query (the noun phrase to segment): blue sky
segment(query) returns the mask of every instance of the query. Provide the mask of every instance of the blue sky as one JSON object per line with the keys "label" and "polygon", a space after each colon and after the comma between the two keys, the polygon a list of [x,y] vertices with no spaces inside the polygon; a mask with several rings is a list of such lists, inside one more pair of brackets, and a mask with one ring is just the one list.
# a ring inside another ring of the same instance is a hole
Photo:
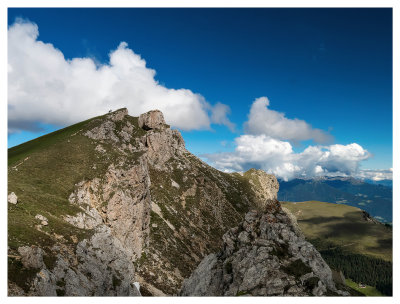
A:
{"label": "blue sky", "polygon": [[[244,123],[250,120],[249,114],[255,99],[265,96],[269,101],[267,107],[275,113],[283,113],[286,118],[303,120],[314,129],[318,129],[334,137],[328,144],[348,145],[355,142],[370,154],[367,158],[363,151],[356,163],[363,169],[390,169],[392,165],[392,9],[173,9],[35,9],[8,9],[8,23],[10,27],[18,17],[37,25],[39,33],[37,40],[50,43],[63,54],[66,60],[77,58],[91,58],[98,66],[108,63],[110,53],[124,41],[132,51],[146,61],[146,66],[156,71],[155,80],[168,89],[187,89],[204,97],[208,105],[214,106],[219,102],[229,107],[231,112],[224,113],[235,126],[234,131],[227,127],[227,123],[210,119],[209,127],[201,130],[176,124],[182,131],[188,149],[198,155],[215,155],[204,158],[210,162],[219,161],[221,157],[232,156],[239,145],[237,139],[246,136],[268,136],[264,143],[271,137],[270,130],[265,133],[244,128]],[[15,114],[21,120],[8,136],[8,147],[10,147],[68,124],[64,120],[38,119]],[[322,145],[312,137],[302,140],[288,139],[275,133],[272,138],[289,142],[294,153],[302,153],[308,146]],[[209,109],[207,113],[212,117],[214,109]],[[269,169],[259,163],[260,167]]]}

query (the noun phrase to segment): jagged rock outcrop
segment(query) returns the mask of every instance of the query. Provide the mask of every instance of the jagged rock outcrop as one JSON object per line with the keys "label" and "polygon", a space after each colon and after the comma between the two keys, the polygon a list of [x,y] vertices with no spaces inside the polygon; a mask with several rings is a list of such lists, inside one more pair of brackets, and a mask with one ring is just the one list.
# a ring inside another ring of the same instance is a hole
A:
{"label": "jagged rock outcrop", "polygon": [[114,132],[114,131],[116,127],[115,123],[112,121],[105,121],[105,122],[101,124],[101,125],[90,130],[85,133],[85,136],[95,140],[105,140],[110,139],[115,142],[119,142],[120,140],[119,139]]}
{"label": "jagged rock outcrop", "polygon": [[294,224],[284,211],[280,209],[279,203],[276,203],[274,208],[266,212],[262,212],[255,210],[247,213],[243,222],[237,227],[230,229],[223,237],[223,250],[216,254],[210,254],[203,260],[191,276],[184,283],[180,293],[184,296],[239,296],[243,295],[262,296],[302,296],[313,295],[317,296],[328,295],[347,295],[347,292],[337,290],[332,278],[332,272],[319,253],[309,242],[305,241],[304,236],[294,228]]}
{"label": "jagged rock outcrop", "polygon": [[147,131],[147,130],[156,129],[162,129],[166,127],[164,117],[161,111],[157,110],[152,110],[139,116],[138,123],[139,127]]}
{"label": "jagged rock outcrop", "polygon": [[255,195],[253,200],[254,204],[262,211],[266,211],[270,204],[274,204],[277,199],[277,194],[279,190],[279,184],[275,176],[268,174],[263,170],[249,169],[245,174],[249,181],[251,187]]}
{"label": "jagged rock outcrop", "polygon": [[125,108],[123,108],[116,111],[110,113],[106,115],[107,119],[111,120],[115,122],[119,121],[123,121],[123,120],[128,114],[128,110]]}
{"label": "jagged rock outcrop", "polygon": [[134,267],[130,258],[126,253],[124,246],[112,235],[110,228],[103,226],[98,226],[91,238],[83,240],[77,244],[76,252],[72,252],[68,247],[61,243],[51,248],[57,257],[53,268],[49,269],[43,262],[43,251],[33,251],[33,249],[27,250],[24,246],[24,250],[31,253],[24,255],[30,257],[29,266],[39,269],[34,279],[28,295],[35,296],[54,296],[58,295],[73,296],[140,296],[140,293],[135,285],[135,276]]}

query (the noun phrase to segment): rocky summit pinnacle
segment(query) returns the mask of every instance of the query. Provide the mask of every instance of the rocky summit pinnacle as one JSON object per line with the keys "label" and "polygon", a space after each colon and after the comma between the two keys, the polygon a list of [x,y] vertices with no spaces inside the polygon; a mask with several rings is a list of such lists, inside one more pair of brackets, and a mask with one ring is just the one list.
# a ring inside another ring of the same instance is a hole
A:
{"label": "rocky summit pinnacle", "polygon": [[[307,242],[277,201],[278,183],[275,177],[260,170],[252,169],[243,173],[223,173],[211,167],[189,152],[179,131],[170,128],[160,111],[153,110],[134,118],[123,108],[41,137],[31,142],[9,150],[8,189],[11,194],[8,198],[8,251],[9,295],[70,296],[201,295],[319,295],[331,292],[342,294],[333,285],[329,268],[311,244]],[[296,272],[299,265],[301,273]]]}
{"label": "rocky summit pinnacle", "polygon": [[162,112],[158,110],[154,110],[150,111],[140,115],[138,121],[139,127],[145,129],[143,130],[159,129],[164,128],[166,124]]}

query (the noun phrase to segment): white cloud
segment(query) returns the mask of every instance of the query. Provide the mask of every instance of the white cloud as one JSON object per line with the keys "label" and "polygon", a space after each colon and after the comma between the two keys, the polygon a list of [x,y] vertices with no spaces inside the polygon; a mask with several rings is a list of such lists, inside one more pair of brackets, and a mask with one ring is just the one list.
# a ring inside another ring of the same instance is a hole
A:
{"label": "white cloud", "polygon": [[219,102],[218,101],[211,109],[211,114],[212,112],[211,118],[211,122],[214,123],[223,125],[227,126],[233,133],[235,130],[235,124],[232,123],[227,117],[230,113],[231,112],[230,107],[226,105]]}
{"label": "white cloud", "polygon": [[297,177],[311,177],[325,175],[353,175],[359,172],[359,163],[364,160],[370,157],[369,152],[356,143],[345,145],[310,146],[300,153],[295,153],[292,148],[292,145],[288,142],[275,139],[265,135],[243,135],[235,139],[236,147],[234,152],[228,152],[204,155],[214,166],[223,171],[244,171],[250,168],[260,168],[283,179],[288,180]]}
{"label": "white cloud", "polygon": [[108,64],[98,66],[91,58],[74,58],[70,60],[66,60],[62,52],[49,43],[37,40],[39,33],[37,24],[17,20],[8,30],[8,109],[9,131],[13,132],[23,129],[32,129],[37,122],[61,125],[68,125],[106,112],[110,109],[127,107],[131,115],[137,115],[152,109],[160,109],[164,113],[167,123],[184,130],[199,129],[210,129],[210,123],[222,124],[232,129],[233,125],[226,116],[229,112],[229,106],[219,103],[212,107],[201,95],[186,89],[170,89],[163,86],[155,80],[155,70],[148,68],[145,60],[131,50],[125,42],[121,42],[117,49],[110,52]]}
{"label": "white cloud", "polygon": [[391,168],[389,169],[380,169],[376,170],[368,169],[360,170],[356,176],[357,177],[363,179],[369,179],[374,181],[391,180],[393,179],[393,169]]}
{"label": "white cloud", "polygon": [[267,97],[260,97],[255,100],[252,105],[248,117],[248,121],[243,125],[247,134],[259,135],[263,134],[274,138],[296,142],[307,140],[311,139],[318,143],[326,143],[332,141],[332,136],[329,134],[319,129],[315,129],[309,124],[303,120],[286,118],[284,113],[283,113],[268,109],[269,101]]}

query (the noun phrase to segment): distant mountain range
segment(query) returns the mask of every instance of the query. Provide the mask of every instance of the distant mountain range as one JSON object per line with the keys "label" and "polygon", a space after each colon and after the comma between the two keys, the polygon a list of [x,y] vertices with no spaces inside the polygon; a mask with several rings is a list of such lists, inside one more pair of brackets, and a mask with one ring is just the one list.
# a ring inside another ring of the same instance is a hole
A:
{"label": "distant mountain range", "polygon": [[372,216],[382,222],[392,222],[392,184],[386,181],[386,185],[375,183],[372,181],[365,181],[349,177],[320,177],[312,179],[295,179],[288,181],[279,180],[280,185],[280,189],[278,193],[278,199],[281,201],[305,201],[314,200],[340,204],[345,204],[357,207],[366,211]]}
{"label": "distant mountain range", "polygon": [[382,185],[387,186],[392,188],[393,184],[393,181],[391,180],[382,180],[378,181],[367,179],[362,180],[367,183],[378,185]]}

